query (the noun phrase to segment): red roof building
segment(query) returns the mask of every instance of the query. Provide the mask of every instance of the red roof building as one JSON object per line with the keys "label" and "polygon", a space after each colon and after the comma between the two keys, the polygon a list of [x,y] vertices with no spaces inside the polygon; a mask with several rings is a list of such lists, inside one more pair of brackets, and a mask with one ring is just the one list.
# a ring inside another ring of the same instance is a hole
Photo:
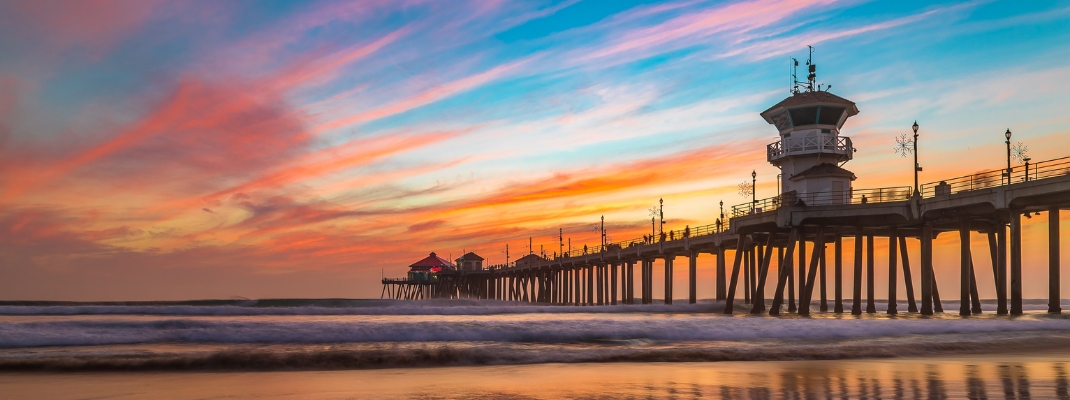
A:
{"label": "red roof building", "polygon": [[454,266],[449,261],[437,256],[435,252],[430,252],[429,256],[409,266],[408,278],[411,280],[431,280],[437,278],[437,272],[444,271],[453,270]]}

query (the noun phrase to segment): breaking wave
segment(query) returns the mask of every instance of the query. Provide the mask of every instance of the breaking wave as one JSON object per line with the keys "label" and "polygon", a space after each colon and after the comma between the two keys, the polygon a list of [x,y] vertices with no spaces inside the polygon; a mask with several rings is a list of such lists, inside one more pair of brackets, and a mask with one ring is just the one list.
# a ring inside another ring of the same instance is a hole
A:
{"label": "breaking wave", "polygon": [[510,318],[490,317],[459,318],[455,317],[422,318],[410,317],[344,317],[292,320],[284,317],[264,318],[222,318],[110,319],[40,320],[0,323],[0,348],[103,345],[146,343],[318,343],[401,342],[458,342],[462,341],[556,343],[571,343],[589,340],[651,340],[665,342],[692,341],[814,340],[852,339],[893,336],[1050,330],[1070,330],[1070,319],[1026,316],[1019,318],[904,318],[888,319],[866,318],[779,318],[709,315],[672,315],[613,316],[553,316],[549,318],[521,317]]}
{"label": "breaking wave", "polygon": [[190,370],[320,370],[551,363],[768,361],[879,358],[990,353],[999,348],[1014,348],[1019,352],[1066,348],[1070,343],[1070,338],[1049,335],[1045,332],[1019,332],[1014,335],[994,334],[981,336],[960,334],[931,338],[910,337],[897,340],[872,341],[868,340],[832,341],[818,343],[774,342],[757,345],[730,346],[713,342],[686,342],[670,345],[636,341],[568,346],[524,346],[513,344],[455,343],[428,343],[417,345],[388,345],[354,349],[343,346],[309,346],[298,348],[286,348],[237,346],[214,351],[188,352],[116,352],[101,354],[0,357],[0,371],[138,371],[161,370],[185,371]]}

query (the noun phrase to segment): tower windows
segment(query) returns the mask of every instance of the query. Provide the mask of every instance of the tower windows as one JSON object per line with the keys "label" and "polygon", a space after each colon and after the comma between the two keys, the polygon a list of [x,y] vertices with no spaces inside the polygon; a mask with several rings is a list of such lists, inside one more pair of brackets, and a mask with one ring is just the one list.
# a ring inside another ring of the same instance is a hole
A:
{"label": "tower windows", "polygon": [[844,112],[846,108],[838,107],[822,106],[820,111],[819,124],[826,125],[838,125],[840,118]]}
{"label": "tower windows", "polygon": [[820,107],[805,107],[790,110],[790,115],[794,126],[812,125],[817,123],[817,114]]}

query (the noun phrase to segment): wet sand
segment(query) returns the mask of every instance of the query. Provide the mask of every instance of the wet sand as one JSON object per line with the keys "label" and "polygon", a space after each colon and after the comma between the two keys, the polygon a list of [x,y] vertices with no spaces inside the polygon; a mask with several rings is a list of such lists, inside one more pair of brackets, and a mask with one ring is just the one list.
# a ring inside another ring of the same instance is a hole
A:
{"label": "wet sand", "polygon": [[107,373],[0,373],[3,397],[17,399],[115,399],[160,398],[202,399],[215,398],[320,398],[327,399],[366,398],[477,399],[520,398],[550,399],[561,398],[832,398],[929,398],[1070,399],[1070,348],[1029,354],[998,353],[957,357],[807,361],[679,363],[536,364],[527,365],[334,371],[255,372]]}

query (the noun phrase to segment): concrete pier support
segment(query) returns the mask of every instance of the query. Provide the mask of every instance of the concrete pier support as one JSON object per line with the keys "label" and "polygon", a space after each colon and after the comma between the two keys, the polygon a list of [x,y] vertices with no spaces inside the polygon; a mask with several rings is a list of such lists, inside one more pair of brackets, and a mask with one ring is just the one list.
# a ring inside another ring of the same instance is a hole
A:
{"label": "concrete pier support", "polygon": [[757,244],[751,247],[750,261],[751,277],[751,303],[755,303],[757,300],[756,296],[758,281],[758,276],[762,259],[763,246],[761,244]]}
{"label": "concrete pier support", "polygon": [[972,308],[972,314],[977,315],[982,314],[981,304],[977,286],[976,278],[975,265],[972,258],[972,252],[971,250],[970,265],[970,293]]}
{"label": "concrete pier support", "polygon": [[615,263],[612,263],[608,265],[611,268],[610,273],[610,305],[618,305],[618,268],[619,264]]}
{"label": "concrete pier support", "polygon": [[866,240],[867,250],[866,248],[867,268],[866,276],[867,288],[867,305],[866,312],[870,314],[876,313],[875,302],[875,263],[874,240],[874,235],[867,235]]}
{"label": "concrete pier support", "polygon": [[999,223],[996,230],[997,242],[998,269],[997,278],[997,314],[1001,315],[1005,315],[1009,313],[1008,300],[1008,252],[1007,227],[1003,223]]}
{"label": "concrete pier support", "polygon": [[798,246],[799,253],[798,254],[799,259],[798,264],[798,273],[796,277],[798,290],[797,290],[799,302],[798,304],[798,308],[809,307],[809,304],[804,304],[802,301],[803,294],[806,283],[806,248],[807,246],[805,236],[805,231],[800,231],[800,239]]}
{"label": "concrete pier support", "polygon": [[1049,296],[1049,313],[1061,313],[1060,272],[1060,209],[1052,206],[1049,210],[1048,234],[1049,244],[1049,286],[1048,290]]}
{"label": "concrete pier support", "polygon": [[791,260],[789,269],[785,271],[787,275],[787,310],[789,313],[793,313],[797,311],[796,303],[795,282],[795,259],[794,250],[798,245],[792,245],[792,251],[786,253],[784,257],[790,258]]}
{"label": "concrete pier support", "polygon": [[891,227],[889,235],[888,250],[889,258],[888,269],[888,303],[887,314],[894,315],[898,314],[897,307],[897,247],[897,233],[894,227]]}
{"label": "concrete pier support", "polygon": [[587,305],[591,306],[595,305],[595,265],[587,265]]}
{"label": "concrete pier support", "polygon": [[625,293],[626,293],[626,304],[634,304],[634,269],[635,263],[631,259],[627,263],[627,273]]}
{"label": "concrete pier support", "polygon": [[595,265],[596,273],[596,304],[600,306],[605,304],[605,293],[604,289],[605,273],[605,265]]}
{"label": "concrete pier support", "polygon": [[733,314],[733,306],[739,274],[745,251],[745,237],[741,235],[737,241],[737,245],[734,257],[732,272],[729,282],[724,311],[725,314]]}
{"label": "concrete pier support", "polygon": [[580,268],[574,266],[572,267],[573,281],[573,304],[578,306],[582,304],[582,285],[580,272]]}
{"label": "concrete pier support", "polygon": [[960,309],[959,314],[963,316],[971,315],[970,290],[971,264],[970,241],[970,234],[969,221],[963,218],[959,231],[960,241]]}
{"label": "concrete pier support", "polygon": [[933,300],[932,289],[933,285],[932,254],[932,227],[931,223],[925,223],[922,228],[921,241],[921,286],[922,302],[921,315],[933,315]]}
{"label": "concrete pier support", "polygon": [[909,261],[909,256],[905,237],[902,236],[898,237],[899,249],[903,267],[903,276],[908,303],[908,312],[918,312],[917,305],[915,299],[915,295],[911,271]]}
{"label": "concrete pier support", "polygon": [[[930,271],[932,271],[931,280],[931,290],[933,301],[933,307],[935,312],[944,312],[942,306],[942,302],[940,294],[938,280],[936,279],[935,270],[931,268]],[[930,261],[932,258],[932,248],[930,245]]]}
{"label": "concrete pier support", "polygon": [[834,243],[834,294],[835,298],[834,311],[836,313],[843,313],[843,299],[842,258],[842,237],[837,234]]}
{"label": "concrete pier support", "polygon": [[769,311],[769,315],[779,315],[784,296],[785,286],[792,287],[788,279],[793,268],[794,250],[799,237],[799,232],[798,227],[793,227],[789,236],[786,248],[782,254],[778,263],[778,279],[772,302]]}
{"label": "concrete pier support", "polygon": [[718,245],[715,250],[716,254],[716,275],[715,279],[716,291],[716,298],[718,301],[722,301],[726,299],[727,292],[726,283],[727,282],[726,275],[726,270],[725,251],[723,246]]}
{"label": "concrete pier support", "polygon": [[1010,210],[1010,236],[1010,270],[1011,275],[1010,279],[1011,291],[1011,315],[1019,315],[1023,314],[1022,296],[1023,296],[1022,281],[1022,242],[1021,213],[1015,210]]}
{"label": "concrete pier support", "polygon": [[640,300],[640,304],[647,304],[646,297],[646,278],[647,262],[645,259],[641,259],[639,263],[639,278]]}
{"label": "concrete pier support", "polygon": [[689,269],[689,304],[695,304],[697,301],[697,260],[698,252],[693,251],[688,255]]}
{"label": "concrete pier support", "polygon": [[852,311],[852,315],[860,315],[862,312],[861,304],[862,294],[862,274],[863,238],[861,227],[856,227],[856,231],[854,239],[854,265]]}
{"label": "concrete pier support", "polygon": [[639,275],[638,283],[639,289],[639,304],[646,304],[645,299],[645,287],[646,277],[645,273],[646,269],[646,260],[640,259],[638,263]]}
{"label": "concrete pier support", "polygon": [[653,273],[654,259],[649,259],[651,260],[647,260],[647,268],[646,277],[647,281],[646,288],[646,294],[647,304],[653,304]]}
{"label": "concrete pier support", "polygon": [[809,315],[812,296],[820,261],[823,256],[824,248],[824,226],[819,226],[817,232],[808,272],[804,279],[800,275],[800,280],[806,282],[800,293],[800,301],[798,311],[799,315]]}
{"label": "concrete pier support", "polygon": [[[761,272],[761,268],[764,263],[764,252],[765,246],[759,243],[755,248],[755,250],[752,256],[752,283],[754,287],[751,295],[752,299],[752,303],[756,303],[760,300],[764,300],[764,297],[760,296],[758,289],[758,282]],[[764,310],[764,304],[763,306],[763,312]]]}
{"label": "concrete pier support", "polygon": [[768,273],[770,267],[775,234],[769,234],[766,245],[763,252],[759,254],[760,265],[757,271],[757,285],[753,296],[754,302],[751,310],[751,314],[759,314],[766,311],[764,295]]}
{"label": "concrete pier support", "polygon": [[570,271],[567,267],[563,267],[561,272],[562,278],[562,304],[572,304],[572,283],[571,281],[572,275]]}
{"label": "concrete pier support", "polygon": [[826,268],[827,264],[825,254],[826,248],[824,243],[822,243],[821,258],[819,264],[819,272],[818,276],[819,282],[820,301],[819,310],[822,312],[828,312],[827,289],[826,291],[827,281]]}
{"label": "concrete pier support", "polygon": [[536,285],[537,281],[538,271],[529,271],[528,276],[529,288],[528,286],[529,298],[529,302],[534,303],[538,300],[537,296],[538,294]]}
{"label": "concrete pier support", "polygon": [[664,303],[670,305],[672,304],[673,296],[673,269],[674,255],[669,254],[664,257],[665,278],[664,287],[665,285],[664,298]]}
{"label": "concrete pier support", "polygon": [[743,262],[744,304],[751,304],[751,294],[753,293],[753,289],[751,277],[752,265],[752,260],[753,250],[748,246],[744,253]]}

